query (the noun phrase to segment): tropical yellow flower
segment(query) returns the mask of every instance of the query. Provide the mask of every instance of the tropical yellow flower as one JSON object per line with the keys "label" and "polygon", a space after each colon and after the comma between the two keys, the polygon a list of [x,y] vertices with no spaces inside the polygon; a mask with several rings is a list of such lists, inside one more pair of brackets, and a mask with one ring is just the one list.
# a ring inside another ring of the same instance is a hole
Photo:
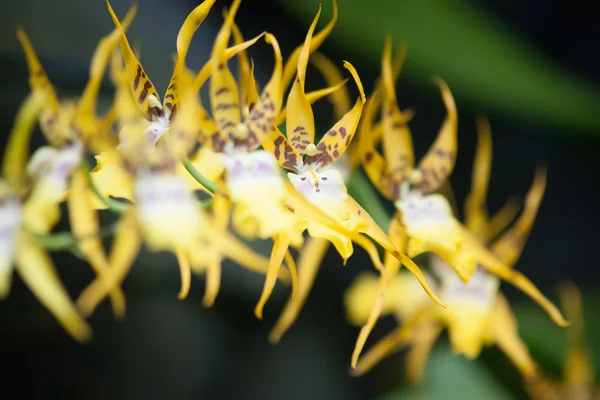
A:
{"label": "tropical yellow flower", "polygon": [[[158,141],[148,141],[148,123],[139,117],[143,111],[138,108],[137,96],[128,89],[129,81],[128,72],[117,74],[117,108],[120,125],[119,146],[113,156],[118,163],[112,167],[118,169],[119,184],[128,187],[121,192],[132,196],[128,199],[134,203],[121,219],[122,228],[132,233],[118,236],[124,243],[115,243],[111,256],[115,261],[111,266],[112,284],[119,284],[125,276],[143,239],[151,250],[157,251],[164,250],[174,252],[177,256],[182,274],[182,287],[179,298],[184,298],[189,290],[190,270],[207,273],[205,300],[216,297],[220,282],[220,265],[222,257],[228,257],[249,269],[260,272],[267,268],[267,260],[255,254],[234,236],[220,229],[214,218],[203,211],[192,190],[177,172],[177,166],[196,146],[195,127],[197,113],[195,94],[191,89],[192,77],[182,66],[173,84],[180,88],[178,94],[178,110],[169,123],[169,129],[165,130]],[[85,314],[90,314],[106,294],[106,289],[92,284],[80,297],[78,304]]]}
{"label": "tropical yellow flower", "polygon": [[[358,343],[353,356],[354,373],[359,375],[367,372],[383,357],[401,348],[411,346],[407,361],[409,378],[414,382],[419,382],[430,350],[443,328],[447,326],[453,350],[470,358],[476,358],[484,345],[497,344],[525,376],[534,376],[536,367],[525,345],[519,337],[515,319],[505,298],[498,290],[500,282],[497,277],[485,269],[477,268],[468,283],[459,278],[444,258],[432,252],[429,258],[439,282],[440,297],[448,304],[446,309],[432,306],[417,296],[410,302],[399,296],[400,292],[412,293],[414,288],[407,286],[401,274],[384,275],[378,280],[374,277],[364,277],[349,290],[346,297],[346,304],[350,321],[356,325],[384,313],[394,313],[402,325],[378,343],[359,359],[364,342]],[[486,243],[509,224],[514,216],[514,205],[510,202],[493,218],[488,218],[485,202],[491,162],[491,139],[487,122],[481,121],[479,127],[480,137],[474,166],[473,185],[465,211],[470,229],[478,238]],[[517,262],[536,216],[546,186],[546,172],[540,169],[526,198],[524,212],[497,240],[492,241],[492,250],[502,263],[511,267]],[[565,322],[559,311],[534,288],[525,292],[548,310],[556,321]]]}
{"label": "tropical yellow flower", "polygon": [[[21,186],[33,183],[27,202],[23,206],[23,222],[27,229],[38,234],[47,234],[60,219],[59,203],[68,198],[69,203],[69,216],[73,233],[77,237],[85,236],[87,240],[79,241],[79,248],[99,276],[104,277],[109,266],[107,257],[98,234],[99,229],[97,217],[92,205],[87,198],[85,171],[78,167],[84,156],[84,148],[97,151],[112,143],[110,126],[112,121],[112,112],[101,118],[96,115],[96,103],[101,82],[112,51],[119,43],[120,33],[118,29],[101,39],[93,56],[90,67],[90,77],[81,97],[75,100],[67,99],[60,101],[42,67],[27,36],[22,29],[18,29],[18,37],[24,49],[30,76],[29,82],[33,94],[44,99],[39,115],[40,126],[50,145],[38,149],[32,156],[20,181]],[[6,166],[17,160],[14,169],[19,169],[28,152],[31,132],[15,137],[7,150]],[[125,309],[125,300],[122,292],[118,287],[110,292],[115,315],[122,316]],[[135,6],[129,10],[124,23],[125,27],[129,25],[137,12]]]}
{"label": "tropical yellow flower", "polygon": [[87,341],[91,336],[91,329],[78,313],[62,283],[48,254],[37,242],[36,236],[25,223],[24,212],[32,198],[27,196],[30,192],[27,180],[25,163],[29,139],[35,127],[37,117],[45,102],[45,97],[38,92],[33,92],[21,106],[7,146],[7,155],[4,159],[2,173],[4,177],[0,179],[0,298],[6,298],[9,293],[12,280],[13,266],[24,282],[39,300],[56,318],[66,331],[79,341]]}
{"label": "tropical yellow flower", "polygon": [[[374,239],[396,258],[402,262],[417,278],[431,298],[438,303],[442,304],[431,290],[424,275],[415,263],[400,251],[377,225],[369,215],[348,193],[342,175],[330,165],[340,158],[349,146],[357,128],[365,100],[364,92],[356,70],[346,61],[343,66],[348,69],[359,89],[360,95],[354,106],[314,145],[315,129],[312,109],[304,88],[306,73],[313,33],[320,14],[320,9],[307,34],[304,45],[298,56],[297,75],[287,101],[287,118],[286,123],[287,139],[277,128],[272,135],[272,140],[262,145],[274,154],[280,165],[289,170],[288,177],[298,192],[346,229],[351,235],[335,231],[308,217],[308,232],[311,237],[325,239],[333,244],[345,262],[353,252],[353,241],[368,250],[376,267],[382,269],[378,254],[369,251],[373,243],[359,235],[362,233]],[[312,255],[317,258],[324,252],[324,243],[311,245],[310,249],[316,252]],[[276,341],[286,327],[280,326],[272,336],[272,340]],[[303,300],[302,296],[298,301],[291,300],[297,310]],[[289,319],[295,312],[290,311],[284,318]]]}
{"label": "tropical yellow flower", "polygon": [[[447,179],[453,168],[457,151],[457,132],[458,118],[454,100],[446,83],[439,78],[435,80],[440,89],[448,114],[433,145],[415,169],[411,135],[407,123],[409,118],[398,108],[394,88],[395,80],[400,71],[406,52],[404,48],[392,66],[391,53],[391,41],[387,39],[382,59],[382,76],[377,89],[368,101],[361,127],[359,141],[365,170],[371,181],[383,196],[395,202],[397,212],[390,226],[389,237],[402,252],[406,249],[409,258],[428,252],[434,252],[453,268],[461,280],[469,282],[478,265],[497,276],[512,283],[540,303],[558,325],[565,325],[565,321],[556,308],[526,277],[510,268],[497,256],[484,247],[476,236],[478,228],[471,232],[457,220],[447,199],[440,192],[448,189]],[[379,299],[358,338],[352,364],[356,363],[358,356],[379,316],[382,307]],[[392,259],[388,259],[380,287],[380,299],[384,297],[390,280],[395,276],[399,264]],[[379,108],[381,108],[382,123],[374,125],[373,120]],[[375,149],[379,140],[383,141],[383,156]],[[497,218],[503,218],[512,212],[508,209]],[[482,218],[479,212],[475,218]]]}
{"label": "tropical yellow flower", "polygon": [[556,380],[544,372],[539,373],[534,377],[529,377],[527,384],[527,389],[533,400],[591,400],[600,398],[600,388],[595,381],[594,369],[589,350],[586,345],[581,295],[577,287],[571,283],[567,283],[562,286],[560,291],[562,307],[571,324],[567,329],[567,339],[568,347],[564,359],[562,380]]}

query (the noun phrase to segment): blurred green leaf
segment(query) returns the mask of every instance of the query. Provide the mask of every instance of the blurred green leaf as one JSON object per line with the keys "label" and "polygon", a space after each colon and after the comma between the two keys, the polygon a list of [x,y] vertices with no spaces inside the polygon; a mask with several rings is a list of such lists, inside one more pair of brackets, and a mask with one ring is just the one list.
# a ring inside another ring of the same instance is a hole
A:
{"label": "blurred green leaf", "polygon": [[[409,46],[407,72],[423,83],[428,82],[433,74],[444,78],[458,97],[484,112],[499,111],[534,121],[540,119],[547,123],[569,128],[600,129],[600,92],[596,89],[558,66],[529,43],[469,1],[461,0],[421,0],[417,1],[399,0],[340,0],[339,20],[327,44],[340,44],[348,60],[366,59],[379,64],[385,35],[390,33],[396,46],[405,40]],[[331,5],[321,0],[309,0],[299,1],[279,0],[283,6],[299,18],[307,26],[315,15],[320,3],[324,3],[320,26],[331,17]]]}
{"label": "blurred green leaf", "polygon": [[506,400],[514,398],[493,376],[478,360],[472,361],[460,356],[453,355],[447,344],[441,344],[436,345],[427,364],[424,385],[419,389],[403,388],[384,396],[380,397],[380,400],[418,400],[422,399],[433,400],[459,399],[464,400]]}

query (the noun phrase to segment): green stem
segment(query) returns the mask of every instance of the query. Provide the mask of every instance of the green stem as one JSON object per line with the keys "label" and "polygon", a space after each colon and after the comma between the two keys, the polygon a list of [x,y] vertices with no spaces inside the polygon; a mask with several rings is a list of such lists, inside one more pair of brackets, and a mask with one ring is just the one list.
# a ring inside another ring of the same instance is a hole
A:
{"label": "green stem", "polygon": [[37,234],[35,235],[38,242],[42,247],[48,250],[53,251],[69,250],[77,247],[78,241],[99,237],[102,238],[106,237],[112,234],[117,230],[117,223],[112,223],[101,228],[98,233],[91,233],[88,235],[84,235],[77,238],[69,231],[43,235]]}
{"label": "green stem", "polygon": [[108,208],[110,210],[117,213],[124,213],[130,210],[130,205],[121,201],[116,200],[102,194],[99,189],[95,184],[91,176],[91,167],[89,163],[85,158],[82,162],[88,178],[90,186],[95,194]]}
{"label": "green stem", "polygon": [[379,197],[364,174],[360,170],[356,170],[349,179],[348,187],[353,196],[365,209],[380,227],[387,232],[391,219],[383,204],[381,202]]}
{"label": "green stem", "polygon": [[207,178],[198,171],[187,157],[182,163],[186,169],[194,179],[210,192],[214,194],[216,191],[216,184]]}

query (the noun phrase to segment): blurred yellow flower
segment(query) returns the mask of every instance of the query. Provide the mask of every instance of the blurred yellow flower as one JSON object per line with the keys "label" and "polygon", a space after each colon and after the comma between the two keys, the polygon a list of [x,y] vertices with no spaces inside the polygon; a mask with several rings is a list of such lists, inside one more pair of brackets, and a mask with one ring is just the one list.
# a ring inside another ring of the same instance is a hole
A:
{"label": "blurred yellow flower", "polygon": [[[468,283],[459,278],[444,258],[432,252],[430,260],[438,282],[441,297],[447,305],[446,309],[432,306],[420,296],[414,296],[414,288],[407,284],[403,274],[393,274],[387,269],[380,279],[370,276],[361,277],[346,294],[346,305],[350,321],[355,324],[362,324],[367,321],[357,342],[352,362],[354,373],[360,375],[366,373],[382,358],[391,353],[407,346],[411,347],[407,360],[409,378],[414,382],[420,382],[429,352],[443,328],[447,326],[453,350],[470,358],[476,358],[484,345],[497,344],[515,364],[525,376],[534,376],[536,367],[525,345],[518,335],[516,321],[504,296],[498,290],[500,279],[485,269],[477,268]],[[511,201],[493,218],[488,218],[485,203],[491,163],[491,138],[488,123],[482,120],[479,125],[479,142],[475,160],[472,188],[465,211],[469,228],[484,244],[491,241],[493,252],[500,261],[511,268],[516,263],[521,253],[537,213],[546,186],[546,171],[540,169],[526,198],[524,211],[516,222],[494,241],[496,235],[505,229],[515,215],[514,205]],[[382,314],[394,313],[402,325],[377,344],[359,359],[361,350],[374,323],[373,319]],[[555,320],[565,322],[559,311],[533,286],[525,292],[552,314]]]}

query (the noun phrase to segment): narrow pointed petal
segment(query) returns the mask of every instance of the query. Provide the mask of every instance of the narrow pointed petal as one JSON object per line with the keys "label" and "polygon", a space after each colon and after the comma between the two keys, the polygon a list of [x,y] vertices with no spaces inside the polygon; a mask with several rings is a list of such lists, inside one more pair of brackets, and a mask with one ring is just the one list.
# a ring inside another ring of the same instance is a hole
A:
{"label": "narrow pointed petal", "polygon": [[296,296],[298,291],[298,272],[294,258],[288,250],[285,254],[284,259],[285,262],[290,274],[292,282],[292,290],[290,298],[293,300]]}
{"label": "narrow pointed petal", "polygon": [[[324,78],[327,85],[332,88],[335,87],[339,87],[340,89],[331,92],[330,100],[334,107],[334,116],[336,120],[340,120],[351,107],[351,101],[348,88],[341,84],[346,81],[337,66],[326,56],[319,52],[315,52],[310,55],[309,60],[319,71]],[[308,93],[306,97],[310,97]]]}
{"label": "narrow pointed petal", "polygon": [[496,212],[488,221],[486,229],[486,236],[482,239],[482,243],[488,243],[497,238],[499,234],[505,231],[518,214],[521,209],[521,202],[517,197],[512,197],[507,200],[499,211]]}
{"label": "narrow pointed petal", "polygon": [[414,335],[414,340],[406,356],[407,381],[411,384],[417,386],[421,385],[423,381],[426,364],[434,344],[436,343],[442,331],[442,326],[434,323],[422,323],[417,329],[418,333]]}
{"label": "narrow pointed petal", "polygon": [[241,122],[240,101],[237,84],[227,65],[227,59],[225,55],[227,44],[231,34],[233,20],[238,9],[241,1],[235,0],[232,5],[227,15],[227,17],[215,40],[212,52],[212,72],[210,84],[210,93],[213,118],[217,124],[222,138],[231,140],[238,137],[239,126]]}
{"label": "narrow pointed petal", "polygon": [[[142,238],[135,217],[135,213],[131,212],[122,216],[114,238],[109,258],[110,264],[110,278],[114,286],[120,286],[130,270],[140,250],[142,242]],[[86,317],[90,316],[107,295],[108,291],[105,285],[101,280],[97,278],[81,293],[76,302],[77,309]]]}
{"label": "narrow pointed petal", "polygon": [[567,333],[568,345],[563,368],[563,374],[565,382],[569,387],[591,387],[595,381],[593,364],[589,350],[586,345],[581,294],[576,286],[570,282],[562,285],[560,289],[561,305],[567,317],[571,323]]}
{"label": "narrow pointed petal", "polygon": [[[335,24],[337,22],[338,16],[337,0],[333,0],[333,13],[331,21],[318,33],[312,39],[308,53],[311,54],[319,48],[332,31]],[[282,89],[285,91],[296,74],[297,64],[304,46],[298,46],[292,53],[287,60],[284,67]]]}
{"label": "narrow pointed petal", "polygon": [[175,253],[176,255],[179,266],[181,277],[181,288],[178,297],[181,300],[185,299],[189,293],[191,282],[191,271],[190,262],[188,257],[183,249],[177,249]]}
{"label": "narrow pointed petal", "polygon": [[[92,58],[89,74],[89,78],[77,107],[76,121],[77,127],[86,140],[89,136],[95,134],[97,129],[97,122],[95,117],[96,111],[97,100],[101,84],[109,61],[116,46],[119,45],[121,38],[121,30],[117,27],[112,33],[102,38],[97,47]],[[133,20],[137,12],[137,4],[133,3],[122,24],[123,31],[126,31]]]}
{"label": "narrow pointed petal", "polygon": [[[533,283],[529,279],[519,272],[512,269],[505,265],[494,255],[479,245],[477,248],[477,255],[482,267],[483,267],[500,278],[510,283],[525,293],[543,308],[557,325],[564,327],[569,325],[562,315],[560,311],[549,299],[545,297]],[[475,242],[474,237],[469,240]]]}
{"label": "narrow pointed petal", "polygon": [[489,122],[487,118],[481,117],[477,119],[477,134],[478,136],[473,168],[471,183],[471,189],[465,201],[465,225],[473,235],[485,243],[485,227],[488,219],[487,204],[487,195],[489,183],[492,161],[492,140]]}
{"label": "narrow pointed petal", "polygon": [[107,6],[115,26],[121,31],[121,40],[120,45],[126,68],[126,77],[132,94],[137,103],[139,108],[143,114],[161,116],[165,114],[160,103],[160,99],[154,86],[145,72],[142,66],[133,52],[128,41],[123,28],[118,18],[114,12],[108,0],[107,1]]}
{"label": "narrow pointed petal", "polygon": [[391,180],[399,187],[404,180],[411,175],[414,165],[414,160],[413,147],[411,133],[403,114],[399,108],[396,100],[394,72],[392,71],[391,46],[391,40],[388,38],[385,43],[382,59],[382,106],[381,111],[383,127],[383,153],[388,166]]}
{"label": "narrow pointed petal", "polygon": [[271,78],[265,87],[258,101],[253,107],[245,121],[248,131],[248,135],[245,146],[249,150],[254,150],[263,142],[268,140],[270,134],[275,128],[275,120],[281,111],[282,101],[281,81],[282,69],[282,58],[279,46],[277,41],[273,35],[267,34],[265,37],[266,42],[272,46],[275,58],[274,69]]}
{"label": "narrow pointed petal", "polygon": [[113,287],[109,279],[110,271],[110,264],[101,240],[99,233],[99,224],[98,217],[88,193],[88,185],[86,173],[81,167],[74,174],[71,180],[71,188],[68,199],[69,220],[72,232],[75,237],[79,238],[78,243],[79,248],[94,271],[105,285],[107,290],[109,290],[114,315],[118,318],[124,316],[125,310],[125,296],[120,287],[117,286]]}
{"label": "narrow pointed petal", "polygon": [[29,156],[30,141],[37,122],[38,115],[44,103],[44,97],[39,92],[33,91],[27,97],[20,107],[15,118],[14,124],[8,138],[4,152],[2,163],[2,177],[6,179],[10,186],[18,190],[23,189],[27,181],[27,173],[26,168]]}
{"label": "narrow pointed petal", "polygon": [[25,234],[22,234],[19,241],[19,247],[16,254],[16,263],[17,271],[25,283],[42,304],[52,313],[65,330],[80,342],[86,342],[90,340],[92,333],[91,328],[78,313],[53,266],[49,255],[36,245],[32,238]]}
{"label": "narrow pointed petal", "polygon": [[178,97],[177,83],[178,75],[185,67],[185,61],[193,35],[197,30],[209,13],[216,0],[205,0],[192,11],[186,18],[178,33],[177,40],[177,58],[172,76],[170,80],[169,85],[165,94],[163,107],[172,113],[179,100]]}
{"label": "narrow pointed petal", "polygon": [[455,101],[447,85],[443,80],[436,78],[435,83],[439,86],[447,112],[447,116],[441,128],[435,141],[424,157],[420,161],[418,168],[422,176],[422,180],[419,186],[424,193],[432,192],[438,189],[446,180],[452,172],[456,159],[457,149],[457,145],[458,118]]}
{"label": "narrow pointed petal", "polygon": [[274,243],[269,264],[269,269],[267,272],[263,289],[261,296],[254,310],[255,315],[258,319],[262,319],[263,315],[263,309],[271,294],[275,285],[278,271],[283,261],[285,255],[289,247],[289,238],[284,234],[279,234],[274,237]]}
{"label": "narrow pointed petal", "polygon": [[390,200],[395,200],[400,195],[400,184],[392,180],[392,176],[389,171],[386,159],[377,151],[373,133],[373,122],[376,113],[380,95],[377,91],[371,95],[366,104],[365,110],[359,130],[358,152],[362,161],[362,164],[366,174],[371,182],[384,197]]}
{"label": "narrow pointed petal", "polygon": [[316,276],[322,261],[329,246],[329,242],[321,238],[315,238],[309,237],[305,243],[303,248],[300,252],[298,266],[298,289],[296,295],[287,302],[278,320],[269,335],[269,341],[272,343],[278,343],[283,335],[293,324],[296,320],[300,311],[304,304],[313,285]]}
{"label": "narrow pointed petal", "polygon": [[354,376],[362,376],[368,372],[383,359],[390,355],[403,349],[410,345],[413,340],[414,330],[411,325],[403,325],[387,335],[373,346],[363,357],[359,359],[357,363],[351,366],[350,374]]}
{"label": "narrow pointed petal", "polygon": [[348,112],[325,134],[316,147],[316,164],[322,167],[336,161],[346,150],[350,144],[358,126],[363,107],[366,100],[362,84],[354,67],[349,62],[344,62],[344,67],[350,71],[359,90],[360,95],[353,108]]}
{"label": "narrow pointed petal", "polygon": [[205,291],[202,302],[205,307],[209,308],[213,306],[218,295],[220,289],[221,277],[221,259],[213,261],[207,266],[206,271],[206,276]]}
{"label": "narrow pointed petal", "polygon": [[40,93],[45,100],[45,105],[48,110],[55,113],[59,111],[59,102],[53,87],[46,74],[27,35],[20,27],[17,31],[17,36],[24,50],[29,72],[29,84],[32,91]]}
{"label": "narrow pointed petal", "polygon": [[492,246],[492,250],[503,263],[510,267],[514,266],[521,254],[534,222],[546,188],[547,173],[545,168],[537,171],[532,187],[526,197],[523,213],[519,218]]}
{"label": "narrow pointed petal", "polygon": [[[335,94],[339,90],[345,87],[345,85],[349,79],[345,79],[340,82],[332,86],[310,92],[306,94],[306,98],[311,105],[317,101],[327,96]],[[287,117],[287,108],[283,108],[276,120],[275,125],[278,126],[285,122]]]}
{"label": "narrow pointed petal", "polygon": [[519,337],[516,320],[508,303],[504,296],[500,295],[496,299],[496,304],[493,311],[493,317],[491,318],[493,335],[499,348],[507,355],[525,377],[533,377],[536,373],[536,365],[523,340]]}

